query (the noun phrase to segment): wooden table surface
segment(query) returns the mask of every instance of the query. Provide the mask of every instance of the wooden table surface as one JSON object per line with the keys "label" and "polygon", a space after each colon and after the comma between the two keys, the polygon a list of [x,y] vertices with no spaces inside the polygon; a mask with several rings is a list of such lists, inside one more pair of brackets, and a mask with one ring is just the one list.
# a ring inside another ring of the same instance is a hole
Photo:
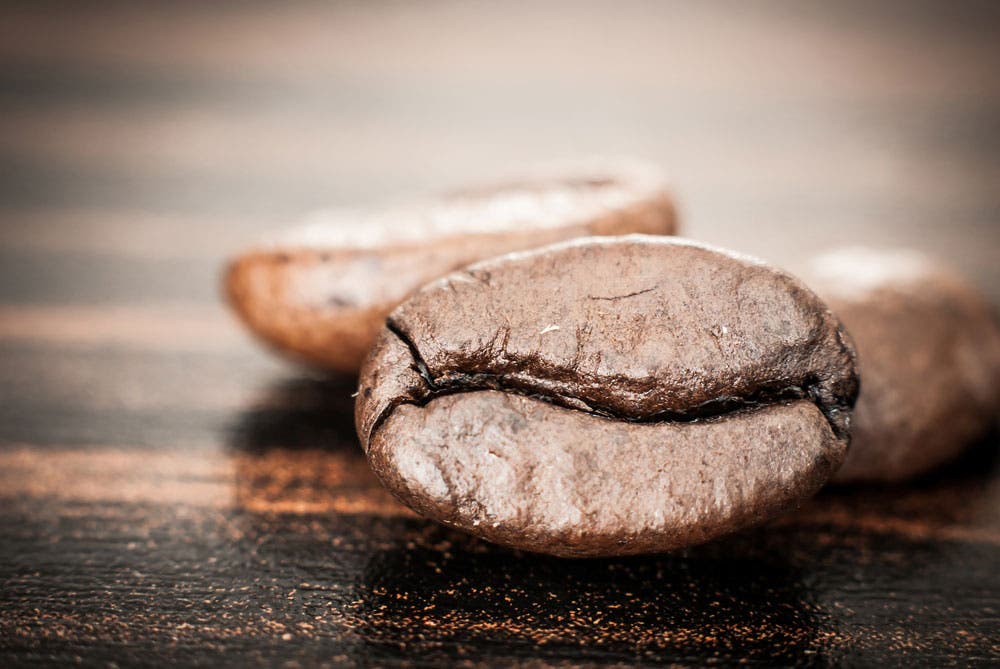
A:
{"label": "wooden table surface", "polygon": [[241,331],[218,300],[217,275],[225,255],[314,207],[377,202],[513,172],[523,165],[595,154],[634,155],[661,163],[672,175],[688,235],[757,254],[793,268],[811,252],[843,244],[904,245],[929,250],[956,264],[1000,304],[1000,8],[994,3],[470,3],[103,3],[6,2],[0,10],[0,634],[0,665],[410,665],[763,664],[933,666],[1000,665],[1000,460],[995,436],[953,466],[909,487],[831,489],[767,527],[677,554],[624,560],[564,561],[506,551],[415,518],[378,487],[359,452],[351,421],[351,381],[316,377],[272,358]]}

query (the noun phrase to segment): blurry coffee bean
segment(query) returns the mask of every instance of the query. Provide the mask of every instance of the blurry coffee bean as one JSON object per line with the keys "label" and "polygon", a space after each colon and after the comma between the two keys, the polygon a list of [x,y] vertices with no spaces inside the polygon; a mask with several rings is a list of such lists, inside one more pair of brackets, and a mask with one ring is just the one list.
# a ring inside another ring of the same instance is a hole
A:
{"label": "blurry coffee bean", "polygon": [[846,448],[849,416],[857,390],[853,352],[834,316],[814,294],[789,275],[751,259],[682,240],[634,235],[578,240],[481,262],[427,285],[393,311],[361,373],[355,424],[371,465],[384,484],[418,513],[500,544],[562,556],[608,556],[660,551],[694,544],[765,521],[816,492],[840,465]]}
{"label": "blurry coffee bean", "polygon": [[852,443],[844,464],[834,479],[843,482],[870,481],[899,482],[923,474],[948,461],[995,426],[1000,408],[1000,323],[990,303],[955,272],[916,252],[843,249],[816,258],[803,276],[844,322],[857,347],[861,389],[852,424]]}
{"label": "blurry coffee bean", "polygon": [[356,373],[389,311],[411,292],[430,280],[477,260],[580,236],[630,233],[673,234],[676,226],[674,208],[661,176],[649,167],[622,166],[580,170],[576,173],[454,193],[429,202],[375,212],[331,214],[238,257],[230,264],[224,284],[230,304],[255,334],[276,349],[306,363],[343,373]]}

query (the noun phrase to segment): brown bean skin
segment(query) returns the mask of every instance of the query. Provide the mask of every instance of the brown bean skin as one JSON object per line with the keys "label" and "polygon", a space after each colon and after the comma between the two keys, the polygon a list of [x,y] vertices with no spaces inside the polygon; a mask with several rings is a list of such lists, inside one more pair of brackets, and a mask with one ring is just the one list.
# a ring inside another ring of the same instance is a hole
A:
{"label": "brown bean skin", "polygon": [[653,169],[640,166],[607,166],[571,174],[467,191],[423,203],[360,214],[335,216],[287,233],[265,247],[250,250],[230,262],[223,286],[230,305],[253,333],[276,350],[309,365],[346,374],[355,374],[388,314],[408,294],[429,281],[476,260],[580,236],[620,234],[634,232],[669,235],[676,231],[676,212],[661,176]]}
{"label": "brown bean skin", "polygon": [[561,556],[608,556],[662,551],[698,543],[764,521],[809,496],[828,480],[843,459],[857,382],[852,347],[826,305],[794,278],[754,260],[687,241],[633,235],[579,240],[482,262],[428,285],[394,310],[361,372],[356,413],[358,433],[375,473],[402,501],[424,515],[498,543]]}
{"label": "brown bean skin", "polygon": [[857,248],[830,252],[813,260],[803,276],[844,322],[857,346],[862,383],[852,427],[852,443],[844,464],[835,477],[836,482],[901,482],[923,475],[949,461],[995,426],[1000,412],[1000,322],[994,309],[978,291],[950,268],[913,251],[881,251]]}

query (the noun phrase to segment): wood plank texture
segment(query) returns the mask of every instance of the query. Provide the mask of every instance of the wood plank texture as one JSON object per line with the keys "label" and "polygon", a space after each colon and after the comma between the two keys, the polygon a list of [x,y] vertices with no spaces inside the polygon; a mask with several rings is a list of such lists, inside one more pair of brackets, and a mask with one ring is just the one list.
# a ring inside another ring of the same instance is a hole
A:
{"label": "wood plank texture", "polygon": [[0,635],[0,665],[422,666],[829,665],[994,666],[1000,663],[1000,438],[994,435],[953,465],[907,487],[830,489],[769,526],[676,554],[617,560],[566,561],[507,551],[418,519],[379,487],[360,453],[352,423],[352,380],[320,378],[272,358],[241,331],[219,302],[217,279],[226,254],[317,207],[384,201],[515,171],[522,165],[599,154],[631,154],[662,164],[672,175],[687,235],[759,255],[793,269],[810,253],[845,244],[920,247],[956,264],[1000,305],[1000,11],[996,3],[608,2],[476,3],[131,3],[106,0],[95,4],[5,2],[0,9]]}

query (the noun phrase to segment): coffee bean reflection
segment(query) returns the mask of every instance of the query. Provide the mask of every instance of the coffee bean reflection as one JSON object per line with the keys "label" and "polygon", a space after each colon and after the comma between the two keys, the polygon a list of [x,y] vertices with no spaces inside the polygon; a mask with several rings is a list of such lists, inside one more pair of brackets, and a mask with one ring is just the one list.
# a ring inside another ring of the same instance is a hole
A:
{"label": "coffee bean reflection", "polygon": [[462,657],[464,648],[493,644],[499,656],[600,661],[642,660],[677,663],[691,658],[758,659],[779,663],[792,662],[821,646],[816,637],[829,633],[830,623],[809,598],[797,569],[769,550],[758,535],[746,535],[675,555],[607,560],[567,560],[511,551],[442,530],[426,535],[406,548],[376,554],[365,569],[364,596],[358,614],[366,641],[384,654],[402,651],[442,654],[441,661]]}

